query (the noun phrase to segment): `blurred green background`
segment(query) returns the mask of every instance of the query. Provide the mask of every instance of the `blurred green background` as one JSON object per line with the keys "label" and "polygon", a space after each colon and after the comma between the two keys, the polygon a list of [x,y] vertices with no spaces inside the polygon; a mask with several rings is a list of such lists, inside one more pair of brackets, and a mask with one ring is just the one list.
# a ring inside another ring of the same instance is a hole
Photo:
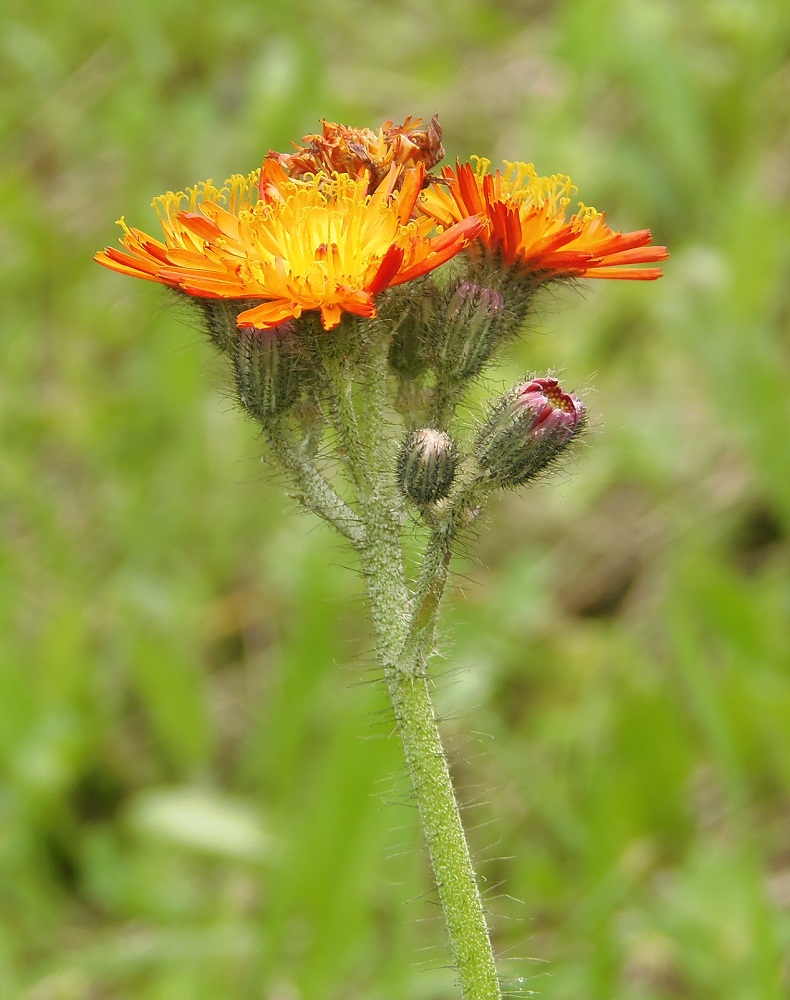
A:
{"label": "blurred green background", "polygon": [[586,396],[595,425],[566,476],[498,503],[459,569],[444,619],[446,660],[437,663],[437,695],[509,990],[550,1000],[779,1000],[790,993],[790,359],[790,4],[755,0],[375,3],[247,2],[3,0],[1,41],[0,247],[3,267],[0,486],[0,997],[32,1000],[453,1000],[457,994],[386,702],[378,684],[353,558],[328,530],[298,513],[264,463],[256,430],[233,410],[222,372],[200,334],[157,286],[118,277],[91,263],[94,251],[117,239],[116,217],[151,230],[153,194],[256,167],[265,152],[315,129],[321,116],[358,125],[440,112],[448,155],[534,160],[540,173],[567,172],[616,229],[650,228],[673,252],[660,284],[599,282],[544,297],[535,334],[491,377],[491,391],[527,372],[553,370]]}

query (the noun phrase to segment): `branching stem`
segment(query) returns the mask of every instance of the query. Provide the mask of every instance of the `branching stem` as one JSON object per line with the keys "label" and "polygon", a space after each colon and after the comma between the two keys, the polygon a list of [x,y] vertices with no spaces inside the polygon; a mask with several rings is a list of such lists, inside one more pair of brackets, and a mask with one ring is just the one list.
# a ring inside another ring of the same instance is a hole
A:
{"label": "branching stem", "polygon": [[449,570],[453,543],[468,514],[473,493],[467,488],[433,528],[414,593],[410,594],[404,569],[402,502],[396,488],[388,411],[386,338],[377,338],[366,344],[364,364],[350,365],[343,350],[325,352],[324,393],[340,456],[357,499],[352,509],[313,465],[309,453],[288,436],[286,424],[270,427],[268,435],[274,455],[299,488],[304,504],[334,525],[353,542],[362,563],[379,656],[419,811],[464,1000],[501,1000],[501,993],[480,894],[434,710],[426,667],[433,650],[435,625]]}
{"label": "branching stem", "polygon": [[330,523],[357,547],[364,544],[365,531],[363,523],[316,468],[311,459],[300,448],[282,420],[267,426],[266,436],[273,455],[300,492],[300,498],[304,506]]}
{"label": "branching stem", "polygon": [[365,541],[358,547],[365,572],[371,610],[387,687],[416,799],[443,910],[451,948],[465,1000],[499,1000],[501,993],[482,902],[433,706],[426,664],[433,650],[434,628],[452,554],[451,546],[467,505],[462,498],[443,528],[432,533],[416,595],[409,599],[404,573],[399,505],[392,476],[382,458],[388,454],[385,404],[386,350],[373,351],[361,391],[365,392],[359,423],[365,461],[372,472],[368,493],[360,498],[361,516],[365,526]]}

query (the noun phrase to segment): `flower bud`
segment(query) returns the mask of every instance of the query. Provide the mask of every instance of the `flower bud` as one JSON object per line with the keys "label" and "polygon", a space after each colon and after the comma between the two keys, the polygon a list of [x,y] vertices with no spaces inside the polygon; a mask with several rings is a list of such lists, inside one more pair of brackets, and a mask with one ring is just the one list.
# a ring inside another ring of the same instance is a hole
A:
{"label": "flower bud", "polygon": [[237,331],[237,341],[234,359],[237,392],[243,407],[259,422],[263,422],[289,409],[299,398],[305,372],[298,342],[291,323],[284,323],[279,326],[265,330],[250,328]]}
{"label": "flower bud", "polygon": [[203,313],[206,329],[213,344],[221,353],[233,355],[238,341],[239,331],[237,324],[237,318],[240,312],[249,305],[249,300],[226,300],[218,298],[215,299],[196,299]]}
{"label": "flower bud", "polygon": [[434,359],[438,376],[458,381],[465,381],[478,374],[492,355],[503,332],[505,319],[504,298],[497,290],[465,281],[458,285],[451,295],[434,344]]}
{"label": "flower bud", "polygon": [[379,311],[379,316],[392,332],[389,354],[389,364],[396,376],[403,380],[417,379],[430,364],[429,354],[426,348],[426,331],[431,328],[434,321],[433,317],[441,313],[441,295],[432,280],[425,278],[408,283],[408,289],[398,287],[389,293]]}
{"label": "flower bud", "polygon": [[423,428],[411,432],[404,443],[399,459],[398,472],[399,485],[404,495],[416,505],[422,507],[442,499],[449,494],[454,479],[457,462],[457,449],[452,439],[446,432],[431,428]]}
{"label": "flower bud", "polygon": [[546,377],[532,380],[514,387],[499,400],[477,437],[476,454],[478,462],[488,473],[491,480],[504,487],[515,487],[526,483],[549,465],[567,446],[583,427],[585,411],[583,405],[577,396],[563,392],[556,379]]}

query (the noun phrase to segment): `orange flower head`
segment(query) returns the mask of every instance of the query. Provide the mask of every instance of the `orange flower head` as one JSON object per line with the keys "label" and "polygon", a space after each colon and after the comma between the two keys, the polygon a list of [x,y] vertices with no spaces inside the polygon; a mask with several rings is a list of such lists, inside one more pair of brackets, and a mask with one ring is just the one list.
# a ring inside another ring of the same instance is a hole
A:
{"label": "orange flower head", "polygon": [[427,128],[422,128],[422,119],[409,117],[398,127],[389,119],[376,131],[354,128],[326,121],[322,121],[322,133],[303,136],[304,145],[294,144],[297,152],[285,154],[271,151],[268,157],[279,163],[290,176],[297,179],[306,175],[344,173],[357,177],[367,170],[371,190],[377,188],[394,164],[407,168],[424,167],[428,172],[444,157],[444,150],[440,140],[442,132],[437,116],[433,116]]}
{"label": "orange flower head", "polygon": [[606,224],[604,214],[579,202],[579,209],[568,218],[568,207],[577,189],[566,175],[538,176],[533,164],[506,162],[506,173],[489,171],[490,161],[474,157],[475,163],[443,168],[441,179],[432,183],[423,194],[419,209],[443,226],[452,226],[471,216],[478,216],[487,221],[478,243],[488,255],[497,255],[507,267],[515,267],[523,273],[540,274],[544,280],[553,277],[573,277],[652,280],[663,276],[661,268],[635,268],[631,265],[663,261],[669,256],[666,248],[652,245],[649,229],[626,233],[614,231]]}
{"label": "orange flower head", "polygon": [[398,285],[424,275],[453,257],[480,233],[484,222],[471,214],[435,235],[435,223],[427,214],[412,218],[426,170],[421,162],[407,172],[395,162],[372,194],[368,193],[369,175],[363,170],[358,177],[343,173],[305,175],[303,180],[293,179],[272,159],[266,160],[260,173],[231,177],[221,189],[208,181],[186,192],[168,193],[153,200],[164,234],[163,242],[127,225],[121,218],[123,250],[108,248],[94,256],[99,263],[121,273],[156,281],[202,299],[261,300],[238,314],[239,327],[268,329],[311,310],[319,310],[325,330],[337,326],[344,311],[366,317],[376,316],[375,296],[389,286]]}

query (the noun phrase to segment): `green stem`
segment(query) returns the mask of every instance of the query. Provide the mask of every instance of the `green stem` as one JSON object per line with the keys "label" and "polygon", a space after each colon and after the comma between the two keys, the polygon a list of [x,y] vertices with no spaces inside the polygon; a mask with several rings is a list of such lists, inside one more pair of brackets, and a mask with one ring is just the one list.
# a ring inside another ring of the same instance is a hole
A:
{"label": "green stem", "polygon": [[[355,403],[353,378],[355,369],[344,347],[344,342],[339,337],[336,343],[332,342],[323,352],[324,375],[329,392],[329,411],[327,415],[337,437],[338,453],[362,501],[370,489],[375,477],[375,470],[371,468],[368,458],[370,450],[364,448],[363,433]],[[359,327],[352,319],[348,325],[352,335]],[[345,331],[350,340],[346,342],[349,354],[354,348],[349,332]]]}
{"label": "green stem", "polygon": [[282,420],[264,427],[268,443],[274,456],[299,490],[304,505],[330,523],[356,546],[364,543],[364,528],[362,522],[315,467],[311,460],[293,443],[288,429]]}
{"label": "green stem", "polygon": [[420,644],[426,649],[431,649],[440,606],[448,578],[454,544],[462,527],[471,523],[477,513],[475,509],[482,494],[482,485],[480,479],[474,479],[460,489],[450,509],[433,528],[426,547],[419,579],[412,603],[413,607],[409,630],[410,642]]}
{"label": "green stem", "polygon": [[328,414],[337,436],[338,448],[357,495],[358,515],[346,504],[313,465],[309,456],[289,439],[286,425],[270,428],[269,438],[276,457],[298,484],[306,504],[349,537],[360,554],[379,653],[426,840],[464,1000],[502,1000],[480,893],[435,715],[425,670],[432,647],[435,623],[451,557],[451,546],[469,504],[462,497],[435,530],[428,546],[416,596],[410,597],[405,575],[402,536],[402,506],[395,486],[393,437],[388,426],[387,338],[377,336],[365,344],[364,363],[356,365],[345,349],[354,347],[353,338],[324,353],[323,379],[328,393]]}
{"label": "green stem", "polygon": [[377,631],[387,687],[404,751],[444,915],[452,954],[457,968],[465,1000],[500,1000],[501,994],[481,898],[431,698],[429,684],[425,674],[425,650],[408,639],[402,646],[400,638],[404,633],[403,594],[397,576],[387,571],[391,565],[387,552],[393,541],[381,537],[373,523],[368,523],[367,541],[362,550],[373,620]]}
{"label": "green stem", "polygon": [[483,908],[445,754],[443,749],[426,677],[401,670],[387,670],[387,684],[407,762],[444,914],[452,952],[465,1000],[499,1000],[501,993]]}
{"label": "green stem", "polygon": [[425,674],[426,661],[433,641],[433,628],[450,558],[450,545],[462,515],[460,507],[453,518],[453,530],[443,536],[424,571],[423,579],[436,582],[420,600],[423,604],[434,592],[436,605],[429,610],[430,628],[426,627],[408,594],[404,575],[401,530],[394,487],[386,471],[393,463],[386,428],[386,341],[381,349],[372,352],[369,368],[363,377],[364,407],[360,408],[354,447],[365,468],[355,470],[365,537],[358,548],[362,560],[379,653],[427,844],[447,928],[452,955],[459,974],[464,1000],[501,1000],[501,993],[480,894]]}
{"label": "green stem", "polygon": [[448,383],[441,379],[434,388],[434,396],[428,419],[429,426],[446,429],[454,419],[456,410],[463,392],[464,386],[456,383]]}

